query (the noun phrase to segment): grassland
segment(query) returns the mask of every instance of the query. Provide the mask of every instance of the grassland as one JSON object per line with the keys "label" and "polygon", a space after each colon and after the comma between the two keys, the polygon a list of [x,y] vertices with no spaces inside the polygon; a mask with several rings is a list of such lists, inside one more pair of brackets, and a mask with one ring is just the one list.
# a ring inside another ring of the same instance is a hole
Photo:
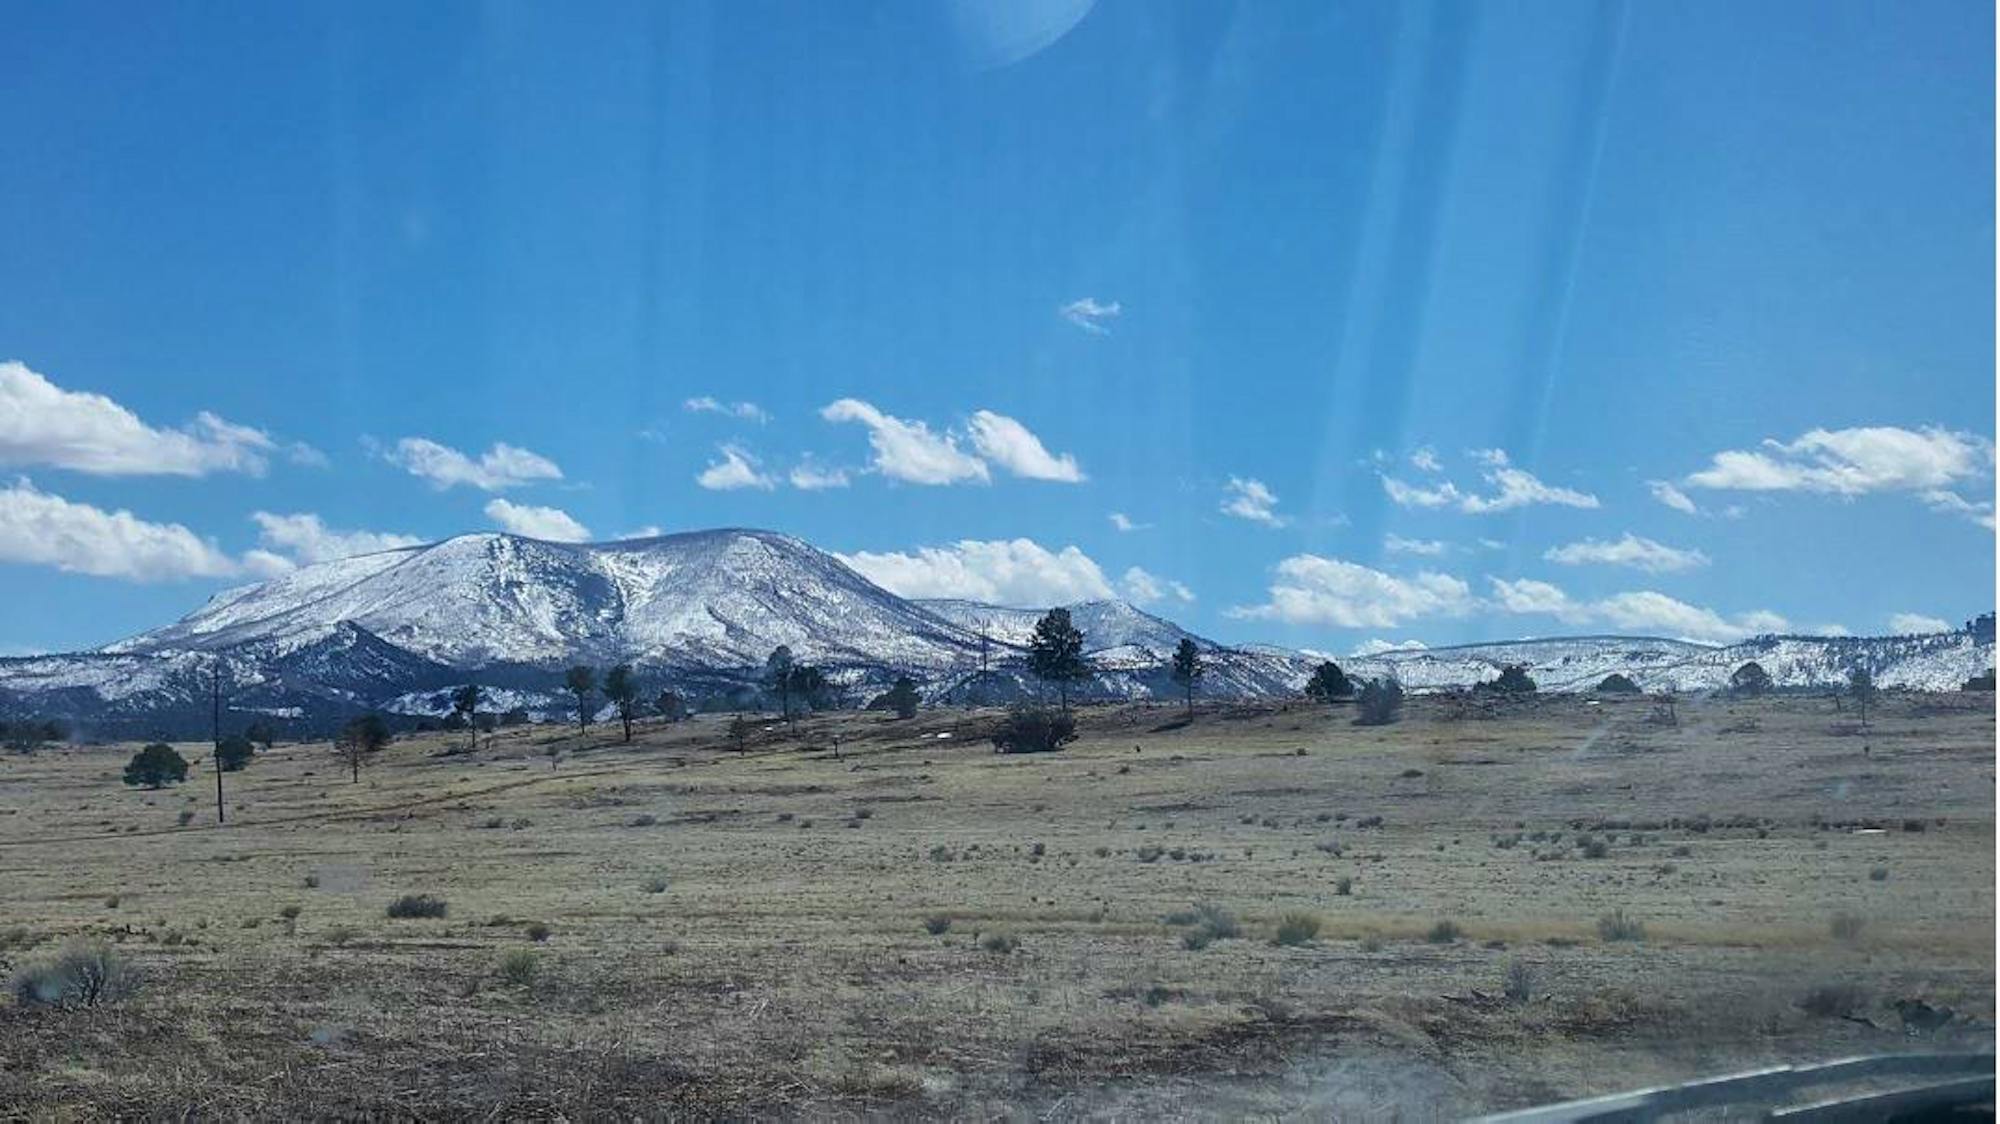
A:
{"label": "grassland", "polygon": [[[229,823],[218,827],[205,759],[180,788],[133,791],[117,781],[131,746],[80,747],[0,759],[0,958],[11,970],[81,936],[110,940],[144,977],[129,1000],[87,1011],[0,1003],[0,1103],[25,1116],[1242,1116],[1442,1117],[1797,1059],[1940,1045],[1993,1048],[1995,729],[1990,696],[1885,696],[1867,731],[1824,699],[1687,700],[1674,727],[1650,723],[1645,701],[1532,700],[1485,713],[1418,699],[1399,725],[1366,729],[1323,707],[1210,705],[1191,726],[1170,706],[1091,708],[1080,740],[1059,755],[996,757],[980,737],[992,713],[819,716],[731,753],[720,717],[642,726],[626,747],[613,727],[508,729],[468,754],[461,733],[398,740],[353,784],[324,744],[280,745],[228,780]],[[385,907],[406,892],[445,898],[445,918],[390,919]],[[1941,1030],[1906,1027],[1909,1000],[1957,1013]],[[1272,940],[1287,914],[1317,918],[1317,934],[1298,944]],[[1615,911],[1644,927],[1641,940],[1606,939],[1599,922]],[[1196,902],[1240,931],[1204,942]]]}

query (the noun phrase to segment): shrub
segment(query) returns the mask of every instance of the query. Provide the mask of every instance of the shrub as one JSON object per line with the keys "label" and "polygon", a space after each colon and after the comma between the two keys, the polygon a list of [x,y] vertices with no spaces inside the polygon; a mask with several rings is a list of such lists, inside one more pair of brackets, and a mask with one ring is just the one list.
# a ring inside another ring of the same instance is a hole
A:
{"label": "shrub", "polygon": [[1879,882],[1888,880],[1890,873],[1888,868],[1879,866],[1871,869],[1868,874],[1869,880]]}
{"label": "shrub", "polygon": [[1048,752],[1055,751],[1076,738],[1074,717],[1066,712],[1037,707],[1017,707],[1010,711],[990,738],[997,752],[1010,754]]}
{"label": "shrub", "polygon": [[1608,942],[1629,941],[1635,942],[1644,940],[1645,932],[1643,922],[1629,916],[1621,908],[1604,915],[1597,921],[1597,930],[1601,939]]}
{"label": "shrub", "polygon": [[1593,836],[1585,836],[1579,842],[1580,849],[1584,857],[1588,859],[1602,859],[1608,855],[1608,843]]}
{"label": "shrub", "polygon": [[177,821],[180,826],[187,826],[193,819],[196,813],[191,809],[182,809],[177,816]]}
{"label": "shrub", "polygon": [[1531,1000],[1538,978],[1534,968],[1522,961],[1516,960],[1509,964],[1504,977],[1502,990],[1505,997],[1512,1002],[1521,1003]]}
{"label": "shrub", "polygon": [[339,925],[328,931],[327,938],[329,942],[337,946],[344,945],[360,935],[360,931],[352,926]]}
{"label": "shrub", "polygon": [[235,735],[221,739],[215,750],[215,761],[224,772],[240,771],[251,763],[254,757],[255,749],[254,744],[247,738],[240,735]]}
{"label": "shrub", "polygon": [[657,894],[665,892],[668,888],[669,882],[665,877],[655,876],[644,882],[644,891],[650,894]]}
{"label": "shrub", "polygon": [[1359,714],[1355,720],[1356,724],[1371,726],[1392,724],[1398,720],[1404,699],[1404,691],[1394,678],[1387,677],[1366,682],[1361,689],[1358,700]]}
{"label": "shrub", "polygon": [[1819,1017],[1848,1017],[1866,1004],[1867,995],[1858,985],[1842,982],[1817,986],[1802,996],[1797,1005],[1809,1014]]}
{"label": "shrub", "polygon": [[1612,694],[1633,694],[1640,693],[1641,688],[1629,677],[1620,673],[1612,673],[1604,678],[1596,688],[1597,693]]}
{"label": "shrub", "polygon": [[1283,916],[1278,923],[1275,934],[1275,943],[1281,946],[1296,946],[1310,942],[1317,937],[1322,923],[1318,917],[1308,913],[1294,912]]}
{"label": "shrub", "polygon": [[525,926],[524,932],[530,940],[539,943],[546,942],[549,938],[552,931],[550,926],[544,922],[532,922]]}
{"label": "shrub", "polygon": [[1353,885],[1353,878],[1344,876],[1336,880],[1335,887],[1336,894],[1340,896],[1351,896]]}
{"label": "shrub", "polygon": [[946,914],[933,914],[925,919],[924,924],[925,931],[932,935],[942,935],[950,930],[953,920]]}
{"label": "shrub", "polygon": [[1850,943],[1859,939],[1865,927],[1864,919],[1853,914],[1841,913],[1831,918],[1829,924],[1829,932],[1837,940]]}
{"label": "shrub", "polygon": [[1443,944],[1456,942],[1463,937],[1463,930],[1455,921],[1448,919],[1441,919],[1435,923],[1427,933],[1426,938],[1428,942],[1436,944]]}
{"label": "shrub", "polygon": [[629,826],[636,828],[640,828],[653,826],[657,824],[657,818],[653,815],[649,813],[640,815],[635,817],[629,822]]}
{"label": "shrub", "polygon": [[169,783],[180,783],[186,779],[188,764],[172,747],[164,743],[153,743],[144,747],[131,758],[123,773],[123,782],[129,786],[158,789]]}
{"label": "shrub", "polygon": [[498,965],[499,975],[508,983],[516,986],[527,987],[533,983],[538,973],[539,967],[539,960],[532,951],[518,948],[507,951],[500,957]]}
{"label": "shrub", "polygon": [[444,918],[447,912],[446,900],[427,894],[406,894],[392,901],[387,908],[387,916],[394,919],[427,918]]}
{"label": "shrub", "polygon": [[52,959],[30,963],[16,973],[10,988],[21,1006],[93,1007],[122,999],[137,988],[138,977],[117,952],[101,941],[66,944]]}
{"label": "shrub", "polygon": [[987,935],[981,939],[980,947],[986,951],[1001,954],[1010,954],[1018,948],[1020,943],[1017,937],[1005,932],[994,932]]}
{"label": "shrub", "polygon": [[281,918],[288,921],[294,921],[302,914],[302,907],[296,904],[290,904],[281,908],[280,913]]}

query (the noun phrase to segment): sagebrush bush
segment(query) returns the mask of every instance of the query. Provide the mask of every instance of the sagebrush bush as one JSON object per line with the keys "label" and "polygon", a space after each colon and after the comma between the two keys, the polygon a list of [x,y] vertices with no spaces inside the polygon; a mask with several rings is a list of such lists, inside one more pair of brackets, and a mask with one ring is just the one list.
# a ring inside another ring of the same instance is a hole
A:
{"label": "sagebrush bush", "polygon": [[1601,939],[1608,942],[1627,941],[1635,942],[1644,940],[1645,932],[1643,923],[1637,919],[1628,916],[1622,908],[1604,915],[1597,921],[1597,930]]}
{"label": "sagebrush bush", "polygon": [[51,958],[30,963],[22,967],[13,977],[11,989],[19,1005],[28,1006],[92,1007],[122,999],[136,990],[139,981],[136,972],[108,945],[96,940],[66,944]]}
{"label": "sagebrush bush", "polygon": [[1797,1005],[1809,1014],[1826,1018],[1850,1016],[1867,1003],[1867,993],[1858,986],[1850,983],[1840,982],[1817,986],[1802,996]]}
{"label": "sagebrush bush", "polygon": [[644,884],[644,891],[650,894],[657,894],[664,893],[669,887],[669,881],[664,876],[655,876],[648,879]]}
{"label": "sagebrush bush", "polygon": [[1455,921],[1448,919],[1441,919],[1435,923],[1428,932],[1426,939],[1431,943],[1443,944],[1455,942],[1463,937],[1463,930]]}
{"label": "sagebrush bush", "polygon": [[387,908],[387,916],[396,919],[423,918],[442,918],[446,916],[448,907],[444,899],[428,894],[406,894],[391,902]]}
{"label": "sagebrush bush", "polygon": [[548,940],[552,932],[551,927],[545,923],[537,921],[525,925],[524,932],[532,942],[542,943]]}
{"label": "sagebrush bush", "polygon": [[952,924],[952,919],[946,914],[932,914],[924,920],[924,927],[926,932],[932,935],[941,935],[947,932]]}
{"label": "sagebrush bush", "polygon": [[1849,913],[1840,913],[1831,918],[1829,924],[1829,932],[1837,940],[1844,942],[1853,942],[1859,939],[1865,927],[1865,919]]}
{"label": "sagebrush bush", "polygon": [[1293,912],[1283,916],[1277,925],[1274,938],[1279,946],[1295,946],[1310,942],[1316,938],[1321,928],[1321,921],[1317,916],[1302,912]]}
{"label": "sagebrush bush", "polygon": [[983,937],[980,943],[981,948],[989,952],[1004,954],[1012,953],[1018,948],[1020,943],[1018,938],[1009,933],[1003,932],[994,932]]}
{"label": "sagebrush bush", "polygon": [[1537,975],[1533,967],[1522,961],[1517,960],[1510,963],[1503,980],[1503,993],[1509,1001],[1520,1003],[1531,1000],[1537,981]]}
{"label": "sagebrush bush", "polygon": [[532,951],[518,948],[504,953],[500,958],[498,964],[499,975],[507,982],[516,986],[526,987],[533,983],[539,973],[539,960]]}

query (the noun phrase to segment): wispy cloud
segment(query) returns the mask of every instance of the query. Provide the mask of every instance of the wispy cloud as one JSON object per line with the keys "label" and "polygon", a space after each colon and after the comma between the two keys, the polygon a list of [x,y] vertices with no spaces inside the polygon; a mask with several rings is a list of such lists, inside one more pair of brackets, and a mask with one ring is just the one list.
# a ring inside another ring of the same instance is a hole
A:
{"label": "wispy cloud", "polygon": [[1274,528],[1285,526],[1290,521],[1274,512],[1279,499],[1272,490],[1255,478],[1231,477],[1225,487],[1223,501],[1219,509],[1222,513]]}
{"label": "wispy cloud", "polygon": [[0,561],[53,567],[68,572],[142,582],[235,575],[241,568],[237,561],[181,524],[148,522],[125,510],[109,511],[38,490],[27,479],[19,479],[0,489]]}
{"label": "wispy cloud", "polygon": [[563,479],[562,471],[552,460],[525,449],[499,442],[476,458],[428,438],[404,437],[382,455],[385,459],[441,490],[464,484],[485,491],[499,491],[538,481]]}
{"label": "wispy cloud", "polygon": [[1395,628],[1415,619],[1466,614],[1477,604],[1467,583],[1448,574],[1426,571],[1404,578],[1345,560],[1300,553],[1278,562],[1266,603],[1226,610],[1226,616],[1275,620],[1289,624],[1324,625],[1347,628]]}
{"label": "wispy cloud", "polygon": [[770,420],[770,414],[757,404],[749,401],[723,402],[711,396],[699,396],[686,399],[683,404],[683,409],[689,412],[712,413],[763,424]]}
{"label": "wispy cloud", "polygon": [[1115,529],[1123,534],[1147,529],[1152,525],[1136,522],[1124,513],[1115,511],[1108,514],[1108,520]]}
{"label": "wispy cloud", "polygon": [[485,505],[485,514],[506,531],[523,536],[555,542],[582,542],[590,539],[590,531],[567,513],[554,507],[515,504],[503,498],[495,498]]}
{"label": "wispy cloud", "polygon": [[1120,580],[1120,588],[1127,600],[1141,606],[1153,604],[1170,598],[1181,604],[1191,604],[1197,599],[1194,594],[1184,583],[1155,575],[1137,566],[1127,568]]}
{"label": "wispy cloud", "polygon": [[[262,473],[278,444],[262,430],[229,422],[205,410],[183,429],[153,427],[106,395],[65,390],[18,361],[0,362],[0,464],[50,467],[104,476],[153,475],[202,476],[214,472]],[[309,446],[295,445],[288,450],[293,460],[324,458]]]}
{"label": "wispy cloud", "polygon": [[734,444],[723,444],[717,448],[721,459],[711,463],[695,478],[698,485],[705,489],[722,491],[745,489],[769,490],[775,487],[775,478],[762,470],[756,457],[742,447]]}
{"label": "wispy cloud", "polygon": [[[1453,508],[1472,515],[1498,513],[1534,505],[1550,505],[1594,509],[1601,505],[1594,495],[1573,489],[1547,484],[1532,473],[1513,465],[1503,449],[1486,449],[1473,451],[1472,457],[1483,466],[1482,477],[1493,492],[1485,494],[1463,490],[1447,479],[1433,484],[1414,484],[1383,473],[1381,480],[1386,493],[1394,503],[1411,508]],[[1435,470],[1436,462],[1432,456],[1431,467]]]}
{"label": "wispy cloud", "polygon": [[1659,480],[1647,481],[1647,487],[1654,498],[1663,505],[1686,514],[1697,514],[1699,510],[1695,502],[1671,482]]}
{"label": "wispy cloud", "polygon": [[416,536],[387,532],[335,530],[326,526],[319,515],[311,513],[277,514],[258,510],[250,518],[258,525],[260,542],[270,550],[279,552],[293,562],[309,564],[422,544],[425,540]]}
{"label": "wispy cloud", "polygon": [[960,448],[955,435],[933,433],[925,423],[898,418],[884,413],[865,401],[845,397],[821,409],[822,417],[831,422],[856,422],[868,428],[873,468],[890,478],[923,485],[946,485],[967,482],[988,483],[991,475],[984,461]]}
{"label": "wispy cloud", "polygon": [[981,455],[1017,476],[1032,479],[1071,483],[1083,482],[1085,477],[1071,454],[1051,455],[1038,437],[1015,419],[986,410],[978,410],[971,416],[970,429],[973,446]]}
{"label": "wispy cloud", "polygon": [[1566,565],[1598,564],[1630,567],[1652,573],[1676,572],[1708,566],[1710,559],[1701,550],[1676,548],[1627,532],[1615,542],[1590,539],[1551,548],[1543,554],[1546,560]]}
{"label": "wispy cloud", "polygon": [[1030,539],[989,541],[963,540],[947,546],[921,547],[909,552],[857,552],[837,556],[845,563],[887,590],[908,598],[955,598],[1013,606],[1039,608],[1115,596],[1099,564],[1074,545],[1051,551]]}
{"label": "wispy cloud", "polygon": [[1901,612],[1889,616],[1889,630],[1892,635],[1919,635],[1952,632],[1955,626],[1944,619],[1917,613]]}
{"label": "wispy cloud", "polygon": [[1394,554],[1408,554],[1431,557],[1442,556],[1448,549],[1448,544],[1439,540],[1423,540],[1408,538],[1391,532],[1384,538],[1384,548],[1386,552]]}
{"label": "wispy cloud", "polygon": [[1058,309],[1058,316],[1091,334],[1106,335],[1110,333],[1110,323],[1121,315],[1122,309],[1119,301],[1102,302],[1093,297],[1086,296],[1064,305]]}
{"label": "wispy cloud", "polygon": [[1409,456],[1410,465],[1420,470],[1433,473],[1442,471],[1442,465],[1432,447],[1425,446],[1419,448]]}
{"label": "wispy cloud", "polygon": [[1593,601],[1577,600],[1552,583],[1528,579],[1510,580],[1491,578],[1494,608],[1511,613],[1553,616],[1569,625],[1605,627],[1615,630],[1658,634],[1705,643],[1729,643],[1755,635],[1788,631],[1786,618],[1765,609],[1730,616],[1650,590],[1626,592]]}
{"label": "wispy cloud", "polygon": [[1708,466],[1686,476],[1683,485],[1701,489],[1764,492],[1807,492],[1850,497],[1878,493],[1909,493],[1934,510],[1962,516],[1989,528],[1995,524],[1991,502],[1968,500],[1956,491],[1962,485],[1989,478],[1995,461],[1992,443],[1983,437],[1934,426],[1915,430],[1892,426],[1869,426],[1834,430],[1814,429],[1789,442],[1768,439],[1755,449],[1727,450],[1714,454]]}
{"label": "wispy cloud", "polygon": [[850,484],[849,472],[843,468],[822,466],[808,456],[790,470],[788,478],[791,485],[799,490],[811,491],[844,488]]}

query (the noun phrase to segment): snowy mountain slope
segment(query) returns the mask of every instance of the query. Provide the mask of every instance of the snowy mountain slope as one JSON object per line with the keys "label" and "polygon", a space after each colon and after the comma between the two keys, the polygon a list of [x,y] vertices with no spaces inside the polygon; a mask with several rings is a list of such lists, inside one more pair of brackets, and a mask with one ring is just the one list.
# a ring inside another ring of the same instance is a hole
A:
{"label": "snowy mountain slope", "polygon": [[307,567],[268,583],[223,594],[178,623],[106,648],[121,653],[222,649],[318,633],[335,623],[353,623],[394,646],[449,666],[471,668],[496,663],[551,665],[571,660],[626,660],[663,666],[751,666],[780,644],[813,661],[891,663],[915,668],[948,666],[974,643],[963,632],[881,589],[829,556],[794,538],[761,531],[722,530],[591,545],[560,544],[496,533],[459,536],[441,543]]}
{"label": "snowy mountain slope", "polygon": [[[1206,650],[1219,646],[1172,623],[1120,601],[1100,600],[1068,605],[1073,624],[1084,635],[1086,655],[1122,649],[1153,654],[1159,661],[1170,657],[1182,638],[1193,639]],[[1007,607],[962,600],[937,599],[915,601],[916,605],[957,626],[961,631],[976,635],[982,631],[996,644],[1025,650],[1036,625],[1047,609]]]}
{"label": "snowy mountain slope", "polygon": [[[1034,698],[1042,690],[1025,671],[1025,646],[1042,611],[955,601],[908,601],[879,588],[834,558],[795,538],[763,531],[727,529],[600,544],[559,544],[501,534],[478,534],[303,568],[279,579],[223,592],[180,621],[91,653],[0,660],[0,717],[35,715],[147,730],[206,728],[210,686],[219,673],[229,707],[249,713],[294,715],[311,725],[370,707],[430,715],[450,686],[475,679],[492,690],[560,701],[557,676],[568,663],[632,661],[646,679],[696,697],[757,706],[759,671],[769,651],[784,643],[802,660],[821,665],[848,703],[865,701],[907,672],[933,700]],[[1584,636],[1390,651],[1337,659],[1352,677],[1394,676],[1416,692],[1462,688],[1496,677],[1506,664],[1523,663],[1545,691],[1587,691],[1615,671],[1649,689],[1691,691],[1723,687],[1740,664],[1755,659],[1782,688],[1835,686],[1863,666],[1884,686],[1949,691],[1994,665],[1991,632],[1885,638],[1766,637],[1724,647],[1645,637]],[[1199,644],[1208,662],[1201,693],[1210,698],[1286,696],[1300,691],[1322,656],[1269,645],[1225,647],[1120,601],[1069,605],[1094,673],[1074,694],[1083,698],[1177,697],[1167,664],[1183,638]],[[988,636],[982,676],[980,631]]]}

